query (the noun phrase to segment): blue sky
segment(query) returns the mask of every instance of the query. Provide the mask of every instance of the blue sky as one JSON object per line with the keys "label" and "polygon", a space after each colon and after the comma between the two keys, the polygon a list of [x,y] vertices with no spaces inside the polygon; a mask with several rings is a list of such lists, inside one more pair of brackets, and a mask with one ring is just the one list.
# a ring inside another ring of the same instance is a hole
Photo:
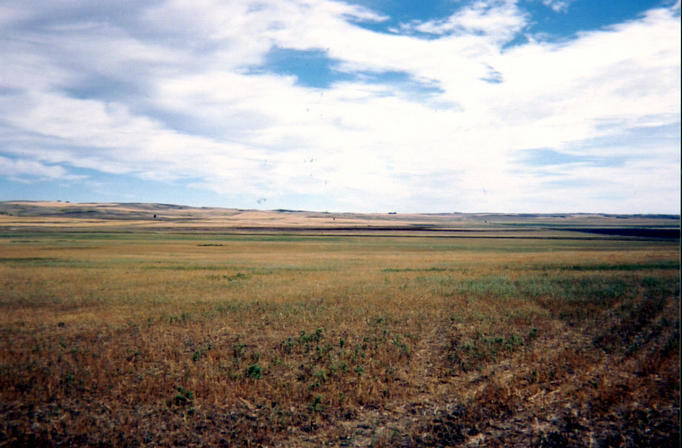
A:
{"label": "blue sky", "polygon": [[0,7],[0,200],[140,201],[243,208],[381,212],[563,212],[680,213],[680,3],[676,1],[504,0],[311,0],[197,1],[171,0],[105,2],[9,1]]}

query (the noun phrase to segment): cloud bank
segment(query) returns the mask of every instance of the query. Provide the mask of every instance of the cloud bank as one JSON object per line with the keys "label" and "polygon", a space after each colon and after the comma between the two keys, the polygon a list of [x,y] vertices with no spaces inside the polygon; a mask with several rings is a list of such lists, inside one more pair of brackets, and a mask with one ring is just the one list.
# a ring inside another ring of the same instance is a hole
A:
{"label": "cloud bank", "polygon": [[[514,0],[483,0],[466,3],[437,19],[406,21],[386,32],[373,29],[390,18],[368,6],[327,0],[257,1],[178,0],[100,3],[31,0],[0,6],[0,61],[0,176],[14,182],[33,182],[36,178],[84,185],[100,182],[99,176],[116,176],[125,191],[125,178],[184,187],[199,205],[208,201],[201,196],[211,191],[211,205],[361,211],[526,211],[680,212],[680,6],[662,4],[624,22],[554,40],[528,32],[534,18]],[[558,14],[571,7],[568,1],[542,1]]]}

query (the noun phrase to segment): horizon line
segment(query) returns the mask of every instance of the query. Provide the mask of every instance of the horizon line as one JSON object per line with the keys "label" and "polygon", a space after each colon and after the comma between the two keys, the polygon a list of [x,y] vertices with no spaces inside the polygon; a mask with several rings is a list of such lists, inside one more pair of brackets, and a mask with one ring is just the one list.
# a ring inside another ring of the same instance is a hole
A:
{"label": "horizon line", "polygon": [[276,208],[271,209],[257,208],[246,208],[223,206],[207,206],[162,202],[118,201],[97,201],[77,202],[66,200],[10,199],[6,200],[0,200],[0,204],[5,203],[58,203],[72,205],[142,205],[179,207],[201,209],[219,209],[245,211],[305,213],[335,214],[388,215],[494,215],[527,216],[597,215],[611,217],[625,216],[636,217],[665,217],[681,219],[681,214],[673,212],[661,212],[651,213],[638,212],[622,213],[583,211],[547,212],[509,212],[479,211],[473,212],[451,211],[426,212],[420,211],[400,211],[394,210],[363,212],[359,211],[338,211]]}

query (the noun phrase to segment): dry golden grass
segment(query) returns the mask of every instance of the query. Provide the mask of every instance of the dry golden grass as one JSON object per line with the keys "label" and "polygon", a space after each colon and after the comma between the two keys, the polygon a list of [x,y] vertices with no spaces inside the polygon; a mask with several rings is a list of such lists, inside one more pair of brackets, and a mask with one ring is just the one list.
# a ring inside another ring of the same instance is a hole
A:
{"label": "dry golden grass", "polygon": [[260,235],[209,235],[166,233],[59,233],[53,232],[4,233],[0,241],[0,445],[17,446],[97,445],[102,446],[190,445],[260,446],[677,446],[679,431],[679,242],[598,240],[528,240]]}

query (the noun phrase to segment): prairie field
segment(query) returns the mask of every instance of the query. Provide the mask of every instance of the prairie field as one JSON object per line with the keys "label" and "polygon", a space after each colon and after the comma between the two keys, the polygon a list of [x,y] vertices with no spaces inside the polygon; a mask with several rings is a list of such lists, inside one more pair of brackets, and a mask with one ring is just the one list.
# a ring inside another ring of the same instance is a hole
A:
{"label": "prairie field", "polygon": [[344,234],[172,231],[67,231],[63,228],[17,227],[16,221],[0,233],[0,446],[540,446],[679,446],[680,239],[648,238],[544,238],[541,230],[532,238],[458,238],[437,234]]}

